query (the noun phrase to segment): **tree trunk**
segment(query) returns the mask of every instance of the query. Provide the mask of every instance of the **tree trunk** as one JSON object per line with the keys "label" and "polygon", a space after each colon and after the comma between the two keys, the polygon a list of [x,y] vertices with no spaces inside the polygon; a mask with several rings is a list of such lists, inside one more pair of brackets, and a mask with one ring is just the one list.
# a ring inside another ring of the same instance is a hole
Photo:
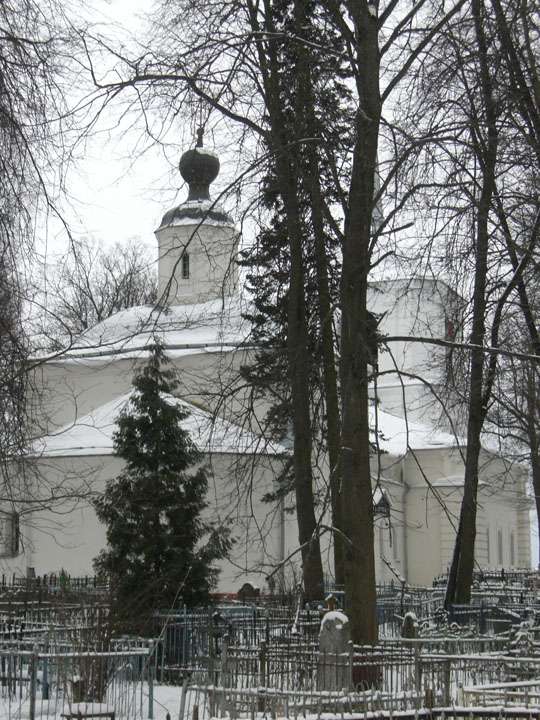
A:
{"label": "tree trunk", "polygon": [[[307,43],[299,43],[298,48],[298,108],[297,113],[299,124],[307,141],[303,148],[307,161],[307,173],[305,180],[310,197],[310,207],[314,238],[316,275],[317,279],[319,327],[323,369],[323,396],[325,401],[326,433],[329,468],[329,482],[332,524],[335,529],[342,531],[340,455],[340,419],[336,361],[333,328],[333,310],[331,300],[329,282],[329,267],[324,228],[324,203],[320,181],[319,151],[322,140],[319,136],[319,128],[315,114],[315,105],[310,64],[315,59],[308,54]],[[340,586],[344,585],[343,546],[341,535],[334,532],[333,538],[335,583]],[[297,27],[297,37],[302,37],[307,25],[305,14],[306,3],[299,0],[295,3],[295,23]]]}
{"label": "tree trunk", "polygon": [[367,3],[348,2],[347,6],[354,23],[358,66],[363,69],[357,79],[359,107],[355,119],[356,134],[343,249],[341,288],[341,311],[342,315],[340,373],[342,406],[342,447],[341,451],[343,527],[348,540],[344,555],[345,590],[348,604],[353,642],[358,643],[374,643],[377,637],[373,510],[370,464],[370,447],[368,401],[368,333],[367,284],[370,267],[370,242],[381,104],[379,88],[379,53],[377,35],[377,21]]}
{"label": "tree trunk", "polygon": [[[273,40],[266,44],[259,42],[257,46],[264,87],[270,130],[267,140],[270,151],[274,154],[277,180],[284,207],[290,255],[290,280],[287,301],[287,343],[288,369],[291,392],[293,435],[293,460],[296,507],[302,562],[305,598],[309,600],[322,599],[324,595],[324,584],[318,526],[315,515],[312,466],[312,428],[310,412],[310,359],[304,290],[305,279],[302,244],[301,219],[298,200],[299,167],[295,159],[297,147],[290,148],[292,138],[283,111],[280,77],[282,73]],[[265,0],[265,33],[275,34],[272,3]],[[260,32],[257,9],[249,2],[250,18],[254,32]]]}
{"label": "tree trunk", "polygon": [[281,192],[286,210],[290,252],[290,282],[288,296],[288,314],[287,337],[289,374],[291,386],[294,445],[294,470],[296,497],[296,508],[302,557],[305,596],[307,600],[323,599],[324,587],[319,535],[314,506],[312,467],[312,430],[310,412],[310,394],[309,390],[310,362],[308,347],[308,336],[305,307],[302,239],[299,232],[300,221],[295,194],[295,187],[287,177],[287,162],[284,148],[280,148],[277,163],[281,168],[280,176],[285,185]]}
{"label": "tree trunk", "polygon": [[482,186],[476,214],[476,235],[472,330],[470,340],[475,349],[471,350],[466,455],[464,478],[464,491],[456,540],[445,600],[445,606],[455,603],[470,603],[473,578],[476,529],[478,473],[482,431],[489,399],[484,392],[484,354],[482,349],[485,337],[486,287],[489,234],[488,220],[495,184],[495,171],[497,151],[497,134],[495,109],[492,92],[492,83],[489,71],[486,39],[483,28],[481,0],[472,0],[472,9],[477,43],[485,121],[487,128],[487,143],[485,150],[479,137],[481,128],[474,127],[471,134],[477,137],[475,144],[479,165],[482,169]]}

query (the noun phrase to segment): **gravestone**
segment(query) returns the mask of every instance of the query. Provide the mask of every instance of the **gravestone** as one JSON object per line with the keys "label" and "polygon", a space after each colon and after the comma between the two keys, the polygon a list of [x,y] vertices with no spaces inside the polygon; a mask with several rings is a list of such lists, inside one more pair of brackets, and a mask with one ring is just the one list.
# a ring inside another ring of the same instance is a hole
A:
{"label": "gravestone", "polygon": [[329,610],[322,618],[319,636],[318,684],[320,690],[338,690],[350,687],[351,680],[351,674],[349,654],[350,640],[350,628],[348,616],[340,610]]}
{"label": "gravestone", "polygon": [[242,602],[252,602],[257,600],[260,596],[260,588],[251,582],[245,582],[237,592],[238,599]]}
{"label": "gravestone", "polygon": [[416,639],[417,635],[417,628],[418,624],[416,616],[413,612],[408,612],[404,615],[401,631],[401,637],[405,639]]}

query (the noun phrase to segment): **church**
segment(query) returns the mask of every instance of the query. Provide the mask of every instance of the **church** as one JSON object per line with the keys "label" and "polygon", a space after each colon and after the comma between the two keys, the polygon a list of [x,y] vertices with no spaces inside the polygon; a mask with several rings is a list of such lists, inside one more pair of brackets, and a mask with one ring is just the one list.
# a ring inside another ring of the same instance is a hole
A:
{"label": "church", "polygon": [[[262,501],[273,490],[290,452],[290,444],[268,441],[256,420],[264,416],[264,401],[255,406],[239,371],[253,353],[236,263],[240,235],[231,216],[210,198],[209,187],[219,173],[219,158],[200,142],[181,156],[180,171],[190,190],[186,201],[165,213],[156,232],[158,248],[158,305],[125,309],[85,332],[61,352],[34,359],[33,386],[37,388],[30,407],[34,437],[25,459],[11,469],[9,502],[5,499],[0,516],[0,572],[27,576],[66,572],[73,576],[92,574],[92,562],[105,543],[105,532],[92,509],[92,500],[120,470],[123,462],[113,454],[112,436],[117,417],[129,401],[133,375],[145,364],[149,347],[158,337],[178,374],[180,385],[177,401],[190,411],[185,424],[209,468],[208,506],[213,517],[230,524],[236,541],[229,560],[221,564],[219,591],[236,592],[247,580],[267,591],[267,576],[279,565],[278,582],[289,588],[298,577],[297,533],[294,515],[283,500]],[[451,558],[463,486],[464,442],[441,418],[436,390],[445,384],[440,369],[445,362],[423,343],[401,342],[380,353],[370,410],[378,452],[373,459],[373,476],[377,575],[379,583],[404,580],[415,585],[427,585],[447,571]],[[509,464],[496,450],[485,447],[482,452],[476,554],[478,568],[530,568],[530,499],[527,495],[527,467]],[[435,279],[403,278],[372,282],[369,295],[371,311],[381,317],[379,330],[384,335],[445,337],[461,299],[443,282]],[[333,581],[328,543],[323,552],[329,584]]]}

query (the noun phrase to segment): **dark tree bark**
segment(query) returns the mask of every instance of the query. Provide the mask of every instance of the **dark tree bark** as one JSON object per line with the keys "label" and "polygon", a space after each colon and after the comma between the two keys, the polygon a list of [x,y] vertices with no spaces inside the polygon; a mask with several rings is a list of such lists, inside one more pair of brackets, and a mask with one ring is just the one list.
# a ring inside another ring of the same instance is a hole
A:
{"label": "dark tree bark", "polygon": [[[263,80],[270,129],[267,142],[274,155],[276,174],[284,207],[290,254],[290,274],[287,301],[287,332],[288,368],[291,392],[293,435],[293,460],[296,508],[303,569],[304,591],[307,600],[322,599],[324,592],[324,584],[318,527],[315,514],[312,465],[312,426],[310,412],[310,362],[304,289],[305,285],[302,227],[298,196],[299,178],[299,165],[294,159],[299,148],[292,143],[282,105],[283,92],[280,83],[281,69],[275,43],[271,41],[263,45],[261,40],[258,45],[260,67]],[[263,30],[271,35],[277,33],[273,21],[273,10],[269,0],[265,0],[265,26]],[[255,7],[250,2],[250,15],[253,31],[260,31]]]}
{"label": "dark tree bark", "polygon": [[486,395],[484,385],[484,354],[483,347],[486,329],[486,286],[488,267],[489,233],[489,216],[495,185],[495,173],[498,135],[496,124],[496,110],[493,95],[493,87],[488,60],[487,40],[484,32],[483,5],[481,0],[472,0],[471,4],[480,70],[481,102],[483,118],[487,132],[487,140],[485,146],[481,139],[478,127],[473,127],[472,132],[479,165],[481,169],[481,191],[476,212],[476,230],[474,264],[473,316],[470,342],[473,346],[470,356],[470,371],[467,434],[467,447],[464,477],[464,491],[456,540],[447,589],[445,604],[470,602],[473,574],[476,531],[477,499],[479,460],[481,448],[481,434],[485,419],[489,399]]}
{"label": "dark tree bark", "polygon": [[[319,124],[316,119],[311,66],[317,60],[308,51],[307,44],[300,42],[298,46],[298,119],[302,133],[306,139],[303,149],[307,160],[307,170],[304,179],[310,198],[310,209],[313,228],[318,297],[318,307],[323,373],[323,394],[325,402],[326,436],[329,465],[329,481],[332,522],[334,529],[343,531],[341,498],[340,445],[340,417],[333,322],[334,314],[331,299],[329,281],[329,263],[324,226],[324,201],[321,186],[320,150],[322,141]],[[340,532],[334,532],[333,538],[335,583],[340,586],[344,584],[343,545]],[[306,25],[306,3],[297,1],[295,7],[297,34],[300,38]]]}
{"label": "dark tree bark", "polygon": [[341,454],[343,527],[348,540],[344,555],[345,590],[349,603],[353,642],[373,643],[377,637],[374,541],[368,410],[368,334],[367,283],[370,266],[370,246],[381,101],[379,86],[379,57],[377,19],[366,2],[348,2],[347,7],[354,24],[354,38],[358,67],[363,70],[356,77],[359,105],[355,120],[355,144],[343,249],[341,288],[341,312],[342,316],[340,372],[342,405],[342,445]]}

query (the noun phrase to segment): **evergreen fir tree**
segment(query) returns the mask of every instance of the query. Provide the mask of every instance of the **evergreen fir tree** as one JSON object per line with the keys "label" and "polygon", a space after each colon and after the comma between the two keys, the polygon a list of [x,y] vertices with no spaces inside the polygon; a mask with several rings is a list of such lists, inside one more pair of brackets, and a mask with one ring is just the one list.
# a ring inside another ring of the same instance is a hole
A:
{"label": "evergreen fir tree", "polygon": [[[341,176],[348,176],[350,160],[352,110],[342,60],[344,50],[341,39],[319,4],[310,1],[304,5],[305,19],[302,25],[303,44],[286,40],[299,37],[296,21],[297,4],[291,0],[278,0],[269,11],[273,29],[284,41],[272,44],[280,69],[281,82],[279,90],[289,161],[296,181],[294,187],[299,213],[298,221],[303,239],[304,294],[308,301],[305,308],[309,365],[306,370],[310,388],[312,421],[315,432],[312,439],[314,457],[328,452],[328,427],[323,360],[323,337],[321,317],[332,324],[332,354],[336,353],[337,343],[332,320],[337,313],[339,301],[340,251],[341,236],[336,236],[336,228],[323,218],[324,264],[328,283],[330,311],[323,309],[319,294],[321,287],[317,272],[317,248],[313,220],[312,170],[308,158],[308,143],[318,161],[318,177],[327,205],[337,207],[343,202],[341,188],[337,187],[334,163],[339,164]],[[240,263],[246,270],[246,287],[253,300],[251,312],[245,314],[251,324],[253,342],[258,349],[250,363],[241,369],[256,394],[270,402],[264,431],[280,442],[291,435],[293,423],[292,397],[288,369],[287,342],[289,329],[288,300],[291,273],[289,239],[283,197],[284,185],[277,168],[277,154],[269,128],[266,144],[268,158],[263,179],[260,206],[268,212],[268,222],[258,235],[254,244],[241,253]],[[285,495],[288,505],[294,505],[295,476],[292,461],[284,469],[276,484],[277,491],[264,496],[269,502]],[[312,100],[310,113],[297,111],[305,94],[303,87],[305,80],[299,70],[301,53],[309,53],[311,48],[318,48],[310,64]],[[327,487],[314,483],[315,502],[327,502]],[[339,487],[339,471],[335,467],[332,476]],[[340,527],[339,519],[333,515],[333,526]],[[320,48],[328,48],[331,52],[320,52]]]}
{"label": "evergreen fir tree", "polygon": [[128,404],[119,417],[117,429],[113,437],[115,454],[125,460],[125,466],[118,477],[109,482],[104,493],[94,504],[98,518],[107,526],[107,546],[95,561],[96,571],[108,574],[111,579],[117,620],[145,619],[152,610],[182,603],[193,605],[206,603],[217,579],[217,569],[211,564],[227,554],[230,544],[226,529],[211,525],[201,517],[206,506],[207,474],[201,463],[201,455],[181,423],[190,415],[173,395],[177,385],[173,371],[162,367],[167,361],[161,346],[157,343],[151,351],[148,363],[133,381],[134,391]]}

